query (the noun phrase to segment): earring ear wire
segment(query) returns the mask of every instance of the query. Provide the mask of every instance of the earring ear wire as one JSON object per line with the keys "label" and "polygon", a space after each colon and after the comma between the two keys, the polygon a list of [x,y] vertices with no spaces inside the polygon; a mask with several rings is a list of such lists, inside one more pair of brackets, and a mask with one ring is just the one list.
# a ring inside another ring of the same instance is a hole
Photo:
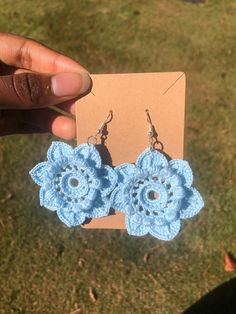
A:
{"label": "earring ear wire", "polygon": [[147,117],[147,121],[149,124],[149,129],[148,133],[149,141],[149,145],[150,149],[154,149],[154,144],[155,144],[153,140],[154,135],[154,131],[155,129],[153,124],[152,123],[152,122],[149,111],[148,109],[145,110]]}
{"label": "earring ear wire", "polygon": [[103,131],[106,125],[112,121],[113,117],[113,111],[111,110],[109,110],[109,113],[105,120],[98,129],[96,133],[93,135],[89,136],[87,140],[87,144],[89,145],[94,144],[91,142],[92,138],[95,142],[95,146],[96,145],[98,141],[97,137],[100,136],[102,136]]}

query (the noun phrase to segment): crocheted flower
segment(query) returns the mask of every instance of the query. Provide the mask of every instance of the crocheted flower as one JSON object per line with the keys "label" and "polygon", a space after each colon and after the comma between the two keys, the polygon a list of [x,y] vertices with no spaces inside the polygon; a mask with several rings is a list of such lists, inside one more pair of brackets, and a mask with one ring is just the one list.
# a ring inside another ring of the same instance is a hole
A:
{"label": "crocheted flower", "polygon": [[192,187],[193,175],[190,167],[187,161],[181,160],[174,160],[168,161],[164,155],[156,150],[150,149],[146,149],[139,157],[136,164],[124,164],[114,168],[118,176],[118,185],[114,190],[111,196],[112,207],[126,213],[126,226],[129,234],[138,236],[142,236],[148,233],[159,239],[166,240],[172,240],[178,233],[181,226],[181,219],[191,218],[199,212],[204,205],[202,198],[197,190]]}
{"label": "crocheted flower", "polygon": [[67,144],[60,142],[53,142],[50,147],[47,154],[48,161],[37,164],[30,172],[31,177],[37,184],[41,186],[40,193],[40,205],[45,207],[53,211],[57,211],[58,216],[66,225],[70,227],[82,224],[86,218],[95,218],[108,215],[111,205],[109,195],[116,185],[117,179],[117,175],[111,167],[102,164],[100,156],[94,145],[90,144],[82,144],[74,149]]}

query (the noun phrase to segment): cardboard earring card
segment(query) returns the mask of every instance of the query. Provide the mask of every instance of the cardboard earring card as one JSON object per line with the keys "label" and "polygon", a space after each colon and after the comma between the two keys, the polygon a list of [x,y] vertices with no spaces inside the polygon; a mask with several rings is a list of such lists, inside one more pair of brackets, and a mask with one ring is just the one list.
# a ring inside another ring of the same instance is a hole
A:
{"label": "cardboard earring card", "polygon": [[[77,141],[78,145],[87,142],[88,137],[95,134],[112,109],[113,114],[113,118],[107,125],[106,134],[103,139],[104,145],[97,145],[104,163],[114,166],[124,163],[134,163],[141,152],[145,150],[149,145],[148,138],[148,129],[149,127],[145,110],[148,109],[151,117],[152,122],[158,134],[158,139],[163,145],[163,152],[167,154],[174,159],[182,159],[184,146],[184,124],[185,102],[185,90],[186,80],[184,72],[164,72],[160,73],[138,73],[116,74],[97,74],[91,75],[93,82],[93,86],[91,92],[77,102],[76,107]],[[83,225],[84,228],[94,228],[125,229],[125,217],[123,213],[114,211],[110,216],[94,219],[87,224]],[[98,144],[100,144],[99,136],[98,138]]]}

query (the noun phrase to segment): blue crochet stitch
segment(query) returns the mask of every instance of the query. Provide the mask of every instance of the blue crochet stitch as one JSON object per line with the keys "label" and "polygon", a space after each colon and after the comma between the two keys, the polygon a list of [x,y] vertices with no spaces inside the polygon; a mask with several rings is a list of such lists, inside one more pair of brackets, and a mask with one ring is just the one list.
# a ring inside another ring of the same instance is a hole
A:
{"label": "blue crochet stitch", "polygon": [[164,155],[156,150],[148,148],[140,156],[135,164],[123,164],[116,167],[115,170],[118,175],[118,185],[112,193],[111,197],[112,207],[120,211],[125,213],[127,230],[130,235],[142,236],[148,233],[161,240],[170,240],[174,238],[180,230],[181,224],[181,219],[191,218],[199,212],[204,205],[202,198],[197,190],[191,186],[193,179],[192,171],[187,161],[181,160],[174,160],[168,161]]}
{"label": "blue crochet stitch", "polygon": [[94,145],[90,144],[83,144],[73,149],[70,145],[60,142],[53,142],[50,147],[47,153],[48,161],[37,164],[30,172],[32,179],[41,187],[40,192],[40,205],[45,207],[53,211],[57,211],[58,217],[69,227],[82,224],[86,218],[95,218],[108,215],[111,205],[109,195],[117,184],[117,175],[111,167],[102,164],[100,156]]}

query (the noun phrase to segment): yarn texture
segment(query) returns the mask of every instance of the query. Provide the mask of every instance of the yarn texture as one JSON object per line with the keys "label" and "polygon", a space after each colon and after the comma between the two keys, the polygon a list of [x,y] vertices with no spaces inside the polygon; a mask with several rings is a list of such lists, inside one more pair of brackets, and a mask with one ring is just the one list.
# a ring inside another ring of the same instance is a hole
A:
{"label": "yarn texture", "polygon": [[149,233],[156,238],[167,241],[172,239],[179,233],[181,226],[181,220],[193,217],[201,210],[204,205],[203,199],[197,190],[192,186],[193,178],[192,171],[187,161],[181,160],[174,160],[168,161],[163,154],[156,150],[148,148],[138,158],[136,164],[124,164],[120,165],[115,168],[118,177],[117,186],[112,193],[111,198],[111,206],[117,210],[125,213],[127,231],[130,235],[139,236],[143,236]]}
{"label": "yarn texture", "polygon": [[38,164],[29,172],[35,183],[41,186],[39,195],[40,199],[40,205],[57,212],[58,217],[69,227],[76,226],[84,223],[86,218],[95,218],[107,216],[111,207],[110,194],[115,187],[117,182],[117,174],[111,167],[102,164],[101,157],[93,144],[83,144],[73,149],[71,146],[62,142],[52,142],[47,154],[48,160]]}

